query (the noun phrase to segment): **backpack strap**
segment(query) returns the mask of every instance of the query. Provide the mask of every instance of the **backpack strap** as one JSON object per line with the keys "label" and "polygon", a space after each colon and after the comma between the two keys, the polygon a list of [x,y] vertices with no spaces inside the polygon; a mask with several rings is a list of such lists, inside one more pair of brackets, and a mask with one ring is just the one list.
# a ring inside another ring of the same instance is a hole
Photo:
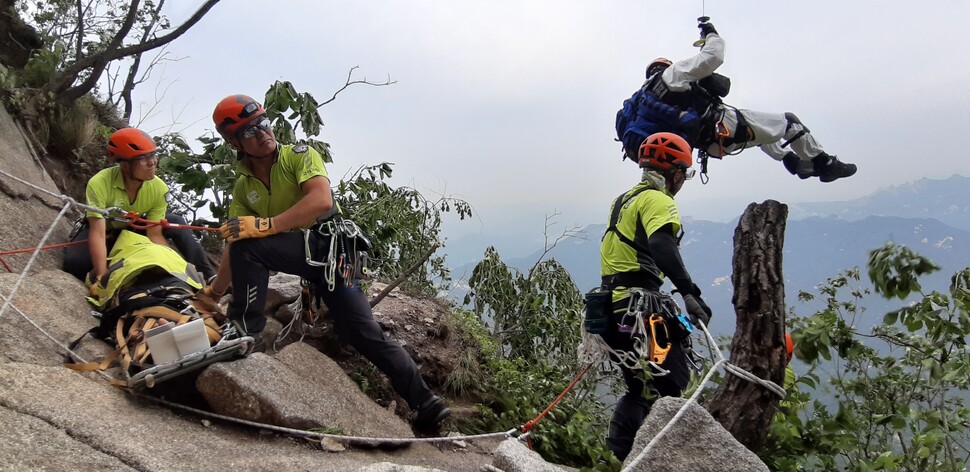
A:
{"label": "backpack strap", "polygon": [[607,232],[613,232],[621,241],[639,252],[649,253],[649,249],[627,237],[618,230],[617,225],[622,207],[641,193],[651,188],[647,187],[642,187],[630,193],[625,192],[618,197],[614,202]]}

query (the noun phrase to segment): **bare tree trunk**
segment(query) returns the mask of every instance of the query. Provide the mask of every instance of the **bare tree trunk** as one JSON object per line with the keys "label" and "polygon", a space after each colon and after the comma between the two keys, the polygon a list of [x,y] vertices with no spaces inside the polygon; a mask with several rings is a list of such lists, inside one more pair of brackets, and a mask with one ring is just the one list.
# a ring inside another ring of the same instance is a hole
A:
{"label": "bare tree trunk", "polygon": [[[768,200],[761,204],[751,203],[743,214],[735,232],[733,270],[734,302],[737,319],[736,331],[731,344],[731,363],[759,377],[782,385],[786,361],[784,333],[785,308],[782,263],[784,236],[788,211],[787,206],[776,201]],[[710,412],[735,438],[749,449],[756,451],[762,447],[779,400],[776,394],[762,386],[729,374],[706,407]]]}

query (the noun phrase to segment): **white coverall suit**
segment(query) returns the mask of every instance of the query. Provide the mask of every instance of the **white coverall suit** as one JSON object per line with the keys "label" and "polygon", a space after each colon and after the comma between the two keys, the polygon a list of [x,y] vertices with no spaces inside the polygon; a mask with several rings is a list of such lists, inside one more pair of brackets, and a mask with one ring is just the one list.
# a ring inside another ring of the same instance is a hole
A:
{"label": "white coverall suit", "polygon": [[[782,161],[787,152],[781,145],[806,129],[801,123],[794,122],[790,123],[785,113],[773,113],[739,109],[754,135],[751,139],[743,143],[729,145],[722,147],[716,142],[704,150],[710,155],[719,157],[739,149],[756,146],[777,161]],[[663,71],[661,79],[673,92],[685,92],[691,88],[690,83],[711,75],[724,61],[725,42],[716,32],[707,35],[705,44],[697,55],[674,63]],[[808,170],[812,169],[811,159],[823,152],[822,147],[810,133],[806,132],[790,143],[789,147],[801,159],[798,165],[800,174],[803,167]],[[728,141],[735,136],[738,124],[735,110],[722,104],[719,108],[720,119],[729,134]]]}

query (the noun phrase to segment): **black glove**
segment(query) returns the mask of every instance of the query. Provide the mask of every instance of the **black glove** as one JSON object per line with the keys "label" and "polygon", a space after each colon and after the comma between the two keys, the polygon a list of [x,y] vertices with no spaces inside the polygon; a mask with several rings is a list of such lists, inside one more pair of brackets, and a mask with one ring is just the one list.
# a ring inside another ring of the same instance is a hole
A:
{"label": "black glove", "polygon": [[718,34],[713,24],[708,22],[703,22],[698,24],[698,28],[700,29],[700,39],[706,39],[707,35],[712,33],[714,34]]}
{"label": "black glove", "polygon": [[693,324],[697,327],[699,320],[706,327],[709,323],[712,315],[712,311],[704,301],[698,296],[687,294],[682,294],[686,310]]}

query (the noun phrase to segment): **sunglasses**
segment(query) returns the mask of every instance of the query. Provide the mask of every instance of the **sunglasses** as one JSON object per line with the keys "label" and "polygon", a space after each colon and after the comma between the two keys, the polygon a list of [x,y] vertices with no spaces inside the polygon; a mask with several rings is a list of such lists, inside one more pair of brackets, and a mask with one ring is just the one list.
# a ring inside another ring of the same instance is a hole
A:
{"label": "sunglasses", "polygon": [[685,178],[685,180],[690,180],[694,177],[696,172],[695,169],[694,169],[689,168],[684,170]]}
{"label": "sunglasses", "polygon": [[146,154],[133,159],[129,159],[125,161],[133,165],[147,165],[151,162],[157,162],[157,156],[155,152],[150,153]]}
{"label": "sunglasses", "polygon": [[258,119],[252,124],[241,129],[237,134],[239,138],[246,139],[255,137],[259,131],[268,132],[272,129],[272,125],[269,119],[264,117]]}

